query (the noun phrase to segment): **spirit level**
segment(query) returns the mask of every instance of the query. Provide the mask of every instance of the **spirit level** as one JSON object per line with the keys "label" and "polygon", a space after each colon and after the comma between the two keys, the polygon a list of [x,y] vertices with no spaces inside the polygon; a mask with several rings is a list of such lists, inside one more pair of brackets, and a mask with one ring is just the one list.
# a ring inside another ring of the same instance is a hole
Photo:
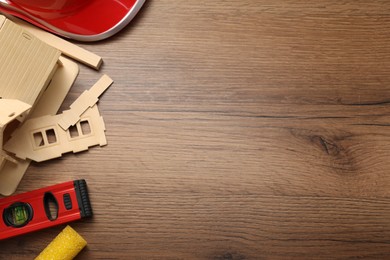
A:
{"label": "spirit level", "polygon": [[85,180],[75,180],[25,193],[0,199],[0,211],[2,214],[0,224],[0,240],[31,232],[42,229],[65,223],[83,218],[92,216],[92,210]]}

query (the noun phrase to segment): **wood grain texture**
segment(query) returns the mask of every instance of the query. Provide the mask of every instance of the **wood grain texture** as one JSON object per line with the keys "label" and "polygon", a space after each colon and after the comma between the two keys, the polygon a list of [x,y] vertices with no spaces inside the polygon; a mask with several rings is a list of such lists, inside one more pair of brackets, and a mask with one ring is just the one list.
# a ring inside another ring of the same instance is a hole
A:
{"label": "wood grain texture", "polygon": [[[328,259],[355,258],[390,259],[390,25],[390,6],[387,1],[347,1],[257,0],[197,1],[149,0],[132,24],[113,38],[102,42],[80,45],[102,56],[105,62],[100,73],[82,66],[80,75],[62,108],[66,107],[105,72],[116,82],[101,98],[99,108],[106,122],[108,146],[77,155],[68,155],[53,161],[31,165],[17,192],[22,192],[76,178],[84,178],[88,181],[95,217],[90,220],[77,222],[72,225],[90,244],[76,259]],[[33,259],[60,231],[63,226],[0,242],[0,259]]]}

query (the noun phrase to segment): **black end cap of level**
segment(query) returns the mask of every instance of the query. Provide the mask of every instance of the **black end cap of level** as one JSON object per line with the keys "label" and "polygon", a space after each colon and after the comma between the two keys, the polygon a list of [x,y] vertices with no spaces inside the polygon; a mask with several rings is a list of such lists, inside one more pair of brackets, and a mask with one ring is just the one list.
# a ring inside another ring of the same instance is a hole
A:
{"label": "black end cap of level", "polygon": [[81,218],[93,217],[92,216],[93,214],[91,205],[88,192],[87,187],[86,181],[83,179],[79,180],[75,180],[74,183],[77,199],[80,211]]}

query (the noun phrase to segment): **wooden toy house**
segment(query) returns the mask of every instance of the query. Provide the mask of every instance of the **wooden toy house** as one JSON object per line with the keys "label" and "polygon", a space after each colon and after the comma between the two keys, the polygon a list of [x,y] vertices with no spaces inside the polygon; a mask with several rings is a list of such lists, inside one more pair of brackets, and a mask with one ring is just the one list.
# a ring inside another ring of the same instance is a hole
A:
{"label": "wooden toy house", "polygon": [[0,176],[0,194],[9,195],[15,191],[31,160],[38,161],[43,161],[58,157],[67,152],[78,152],[86,150],[91,146],[98,145],[102,146],[106,144],[104,123],[96,105],[99,96],[112,84],[112,80],[105,74],[89,91],[85,91],[71,106],[70,109],[59,114],[56,114],[78,74],[79,68],[77,64],[66,57],[71,57],[97,69],[101,63],[101,58],[55,36],[32,27],[18,20],[12,21],[4,16],[0,15]]}

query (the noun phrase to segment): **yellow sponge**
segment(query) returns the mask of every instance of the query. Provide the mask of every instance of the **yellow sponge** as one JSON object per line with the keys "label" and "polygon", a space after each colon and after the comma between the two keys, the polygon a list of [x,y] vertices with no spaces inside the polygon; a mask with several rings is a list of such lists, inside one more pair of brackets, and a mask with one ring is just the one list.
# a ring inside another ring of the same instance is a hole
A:
{"label": "yellow sponge", "polygon": [[35,258],[35,260],[70,260],[74,258],[87,244],[87,242],[73,229],[68,225],[40,254],[40,255]]}

